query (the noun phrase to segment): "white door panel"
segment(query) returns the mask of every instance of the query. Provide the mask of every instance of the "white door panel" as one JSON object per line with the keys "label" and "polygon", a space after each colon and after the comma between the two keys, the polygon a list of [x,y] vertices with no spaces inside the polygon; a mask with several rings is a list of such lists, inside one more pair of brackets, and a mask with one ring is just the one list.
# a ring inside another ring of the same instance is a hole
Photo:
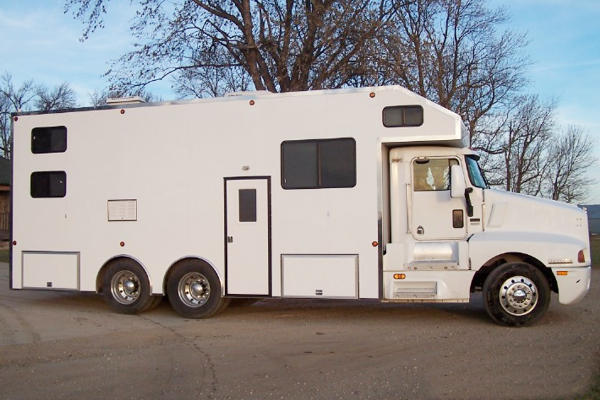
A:
{"label": "white door panel", "polygon": [[[413,192],[413,213],[411,230],[415,239],[420,240],[459,239],[465,237],[465,230],[464,223],[466,215],[464,209],[464,199],[458,198],[451,198],[449,189],[446,191]],[[461,210],[463,214],[463,227],[457,228],[453,228],[453,210]]]}
{"label": "white door panel", "polygon": [[269,278],[269,183],[269,178],[239,179],[226,179],[226,241],[227,250],[226,283],[226,293],[237,295],[270,295]]}

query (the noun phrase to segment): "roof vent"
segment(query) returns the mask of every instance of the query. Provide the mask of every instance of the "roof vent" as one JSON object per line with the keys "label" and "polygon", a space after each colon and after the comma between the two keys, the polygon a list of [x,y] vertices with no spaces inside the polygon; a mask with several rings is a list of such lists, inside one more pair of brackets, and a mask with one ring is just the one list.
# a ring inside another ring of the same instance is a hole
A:
{"label": "roof vent", "polygon": [[108,105],[117,105],[136,104],[145,103],[145,101],[142,97],[138,96],[128,96],[130,97],[111,98],[107,98],[106,103]]}

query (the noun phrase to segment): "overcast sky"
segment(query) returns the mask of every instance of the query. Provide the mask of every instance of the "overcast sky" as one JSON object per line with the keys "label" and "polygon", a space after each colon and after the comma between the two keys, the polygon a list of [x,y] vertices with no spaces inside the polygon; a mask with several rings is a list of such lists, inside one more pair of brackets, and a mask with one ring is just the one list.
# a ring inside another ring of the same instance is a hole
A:
{"label": "overcast sky", "polygon": [[[505,7],[512,19],[507,26],[512,30],[526,33],[530,42],[526,51],[532,63],[526,73],[530,83],[522,90],[527,93],[538,93],[543,100],[556,100],[558,105],[556,119],[562,125],[577,124],[595,138],[595,155],[600,160],[600,46],[600,1],[596,0],[492,0],[489,5]],[[10,73],[18,84],[31,78],[50,87],[67,81],[78,95],[80,105],[88,105],[90,92],[103,90],[107,81],[101,76],[109,67],[109,62],[131,48],[132,42],[128,28],[134,13],[128,1],[110,2],[110,16],[104,29],[95,33],[86,42],[81,42],[82,24],[64,13],[64,0],[34,0],[26,1],[0,0],[0,53],[2,57],[0,73]],[[591,186],[587,203],[600,205],[600,161],[597,161],[590,174],[596,183]],[[152,93],[166,100],[177,98],[170,88],[169,81],[149,88]]]}

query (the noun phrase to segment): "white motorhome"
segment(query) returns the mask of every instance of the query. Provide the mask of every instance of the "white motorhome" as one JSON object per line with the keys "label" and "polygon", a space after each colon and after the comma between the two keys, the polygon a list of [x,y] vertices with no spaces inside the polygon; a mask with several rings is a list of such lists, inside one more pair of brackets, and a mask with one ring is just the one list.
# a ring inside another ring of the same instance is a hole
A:
{"label": "white motorhome", "polygon": [[591,272],[586,214],[576,206],[489,189],[477,163],[478,156],[468,148],[468,133],[459,116],[403,88],[394,86],[277,94],[250,92],[221,98],[159,104],[113,103],[102,108],[14,114],[13,205],[10,288],[93,291],[101,293],[115,310],[131,314],[150,309],[166,294],[174,310],[188,318],[211,317],[234,297],[281,298],[377,299],[388,302],[468,302],[472,292],[481,291],[488,314],[497,322],[510,325],[527,324],[539,318],[548,307],[552,290],[563,305],[579,301],[589,289]]}

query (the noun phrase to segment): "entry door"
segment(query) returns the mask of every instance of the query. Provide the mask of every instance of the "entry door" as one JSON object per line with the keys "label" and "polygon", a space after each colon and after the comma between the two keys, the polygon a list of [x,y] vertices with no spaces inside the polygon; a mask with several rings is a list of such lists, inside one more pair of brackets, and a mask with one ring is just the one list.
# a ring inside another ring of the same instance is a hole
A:
{"label": "entry door", "polygon": [[430,241],[452,239],[460,239],[466,237],[466,216],[463,198],[450,198],[450,165],[458,164],[458,160],[454,158],[425,158],[412,160],[412,207],[411,230],[413,237],[417,240]]}
{"label": "entry door", "polygon": [[252,177],[250,178],[225,178],[225,191],[226,197],[225,203],[226,238],[226,294],[231,295],[270,295],[270,177]]}

